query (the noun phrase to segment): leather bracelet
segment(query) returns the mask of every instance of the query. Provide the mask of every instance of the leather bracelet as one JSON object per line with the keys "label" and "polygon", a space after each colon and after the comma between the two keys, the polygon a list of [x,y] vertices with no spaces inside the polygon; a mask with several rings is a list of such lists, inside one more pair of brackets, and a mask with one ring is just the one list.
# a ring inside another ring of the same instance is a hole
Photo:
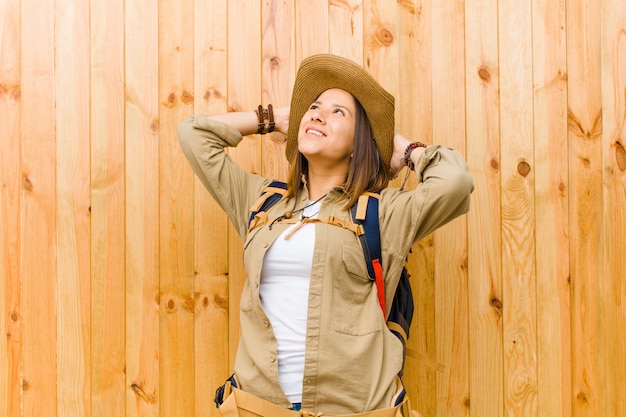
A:
{"label": "leather bracelet", "polygon": [[427,145],[421,142],[411,142],[407,147],[404,153],[404,161],[407,167],[411,170],[415,170],[415,166],[413,162],[412,160],[411,162],[410,156],[413,150],[419,147],[427,148]]}
{"label": "leather bracelet", "polygon": [[272,104],[268,104],[269,125],[268,126],[267,132],[270,133],[274,131],[275,125],[274,117],[273,112],[273,108]]}
{"label": "leather bracelet", "polygon": [[[262,135],[273,132],[275,128],[275,124],[273,112],[273,108],[272,104],[268,104],[268,108],[263,108],[262,105],[259,105],[257,110],[255,110],[258,118],[258,126],[257,133]],[[268,122],[266,126],[266,121]]]}
{"label": "leather bracelet", "polygon": [[257,134],[261,134],[262,135],[266,133],[265,130],[265,122],[268,111],[268,110],[263,108],[262,105],[259,105],[257,111],[256,109],[256,113],[258,118],[258,125]]}

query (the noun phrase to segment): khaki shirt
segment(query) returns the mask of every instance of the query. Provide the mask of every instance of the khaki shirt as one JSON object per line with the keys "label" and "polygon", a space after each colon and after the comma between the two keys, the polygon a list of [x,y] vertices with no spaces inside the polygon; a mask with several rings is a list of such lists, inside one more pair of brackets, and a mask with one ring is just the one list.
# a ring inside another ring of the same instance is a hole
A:
{"label": "khaki shirt", "polygon": [[[344,228],[317,222],[309,292],[302,408],[310,411],[338,414],[355,413],[389,407],[396,388],[396,376],[403,365],[403,349],[401,342],[388,330],[380,308],[374,283],[369,277],[362,249],[354,233]],[[255,229],[247,236],[249,210],[271,179],[249,173],[235,163],[224,151],[225,146],[235,147],[243,138],[236,129],[203,116],[191,116],[181,123],[178,130],[180,144],[195,173],[228,216],[244,241],[244,261],[247,277],[240,302],[241,334],[234,370],[242,389],[286,408],[292,406],[283,392],[278,380],[277,343],[269,321],[261,306],[259,295],[261,270],[265,254],[272,243],[289,225],[277,222],[271,229],[266,225]],[[407,255],[413,244],[447,222],[468,211],[473,182],[461,153],[441,146],[429,146],[415,166],[419,185],[413,190],[386,189],[381,192],[379,207],[383,272],[385,278],[387,306],[391,306],[394,292]],[[319,217],[334,216],[350,222],[350,213],[343,209],[342,188],[336,187],[330,191],[323,201]],[[306,188],[296,203],[292,199],[278,202],[268,213],[270,222],[290,209],[303,207],[308,197]]]}

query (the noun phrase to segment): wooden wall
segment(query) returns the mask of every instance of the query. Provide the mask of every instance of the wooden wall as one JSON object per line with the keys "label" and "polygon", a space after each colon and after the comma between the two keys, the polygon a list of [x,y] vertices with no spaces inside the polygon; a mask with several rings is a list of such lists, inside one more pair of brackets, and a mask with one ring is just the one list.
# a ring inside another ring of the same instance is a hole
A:
{"label": "wooden wall", "polygon": [[[175,132],[178,122],[189,114],[253,109],[260,103],[287,104],[297,65],[307,55],[330,51],[362,63],[397,99],[397,126],[407,137],[457,148],[466,155],[476,184],[471,211],[417,244],[410,260],[417,306],[411,337],[406,381],[413,404],[425,416],[613,416],[626,416],[626,4],[623,0],[398,0],[110,0],[104,1],[0,0],[0,335],[0,416],[122,416],[193,417],[218,416],[212,402],[214,389],[230,372],[238,337],[238,297],[245,276],[241,264],[241,242],[194,176],[179,149]],[[231,153],[252,172],[281,177],[286,171],[282,138],[251,136]]]}

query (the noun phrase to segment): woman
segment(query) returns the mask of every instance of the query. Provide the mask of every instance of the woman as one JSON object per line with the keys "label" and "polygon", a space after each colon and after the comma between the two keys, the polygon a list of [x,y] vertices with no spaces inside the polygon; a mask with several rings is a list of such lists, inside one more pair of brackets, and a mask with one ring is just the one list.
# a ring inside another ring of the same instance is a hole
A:
{"label": "woman", "polygon": [[[290,107],[224,114],[210,117],[192,116],[181,123],[179,130],[180,145],[198,177],[227,214],[244,241],[244,263],[248,276],[241,298],[241,336],[234,371],[240,389],[286,409],[302,409],[329,414],[348,414],[393,407],[403,360],[403,344],[387,329],[375,286],[367,271],[363,252],[354,231],[340,225],[352,223],[349,209],[364,192],[380,192],[379,211],[383,273],[388,301],[392,297],[407,254],[415,242],[468,210],[473,183],[461,154],[442,146],[428,146],[410,141],[394,131],[394,99],[364,69],[346,58],[323,54],[304,59],[297,73]],[[244,171],[224,152],[224,148],[237,145],[245,135],[275,130],[288,134],[286,152],[290,167],[286,196],[250,225],[250,210],[271,180]],[[388,182],[405,164],[415,171],[419,184],[414,190],[387,188]]]}

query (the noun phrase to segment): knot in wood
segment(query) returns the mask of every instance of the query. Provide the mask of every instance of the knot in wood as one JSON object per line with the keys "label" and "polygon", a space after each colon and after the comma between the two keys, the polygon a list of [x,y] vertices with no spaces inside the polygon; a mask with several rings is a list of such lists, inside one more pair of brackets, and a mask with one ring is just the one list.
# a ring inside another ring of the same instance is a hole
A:
{"label": "knot in wood", "polygon": [[518,164],[518,171],[521,176],[525,177],[529,174],[531,169],[530,166],[526,161],[523,161]]}
{"label": "knot in wood", "polygon": [[491,75],[489,71],[486,67],[482,66],[484,67],[479,68],[478,73],[479,77],[484,81],[486,82],[490,82],[491,79]]}
{"label": "knot in wood", "polygon": [[622,172],[626,171],[626,151],[621,143],[618,141],[615,145],[616,150],[615,153],[616,163],[618,167]]}
{"label": "knot in wood", "polygon": [[390,46],[393,43],[394,37],[391,31],[386,28],[381,28],[378,33],[378,38],[381,43],[386,46]]}

